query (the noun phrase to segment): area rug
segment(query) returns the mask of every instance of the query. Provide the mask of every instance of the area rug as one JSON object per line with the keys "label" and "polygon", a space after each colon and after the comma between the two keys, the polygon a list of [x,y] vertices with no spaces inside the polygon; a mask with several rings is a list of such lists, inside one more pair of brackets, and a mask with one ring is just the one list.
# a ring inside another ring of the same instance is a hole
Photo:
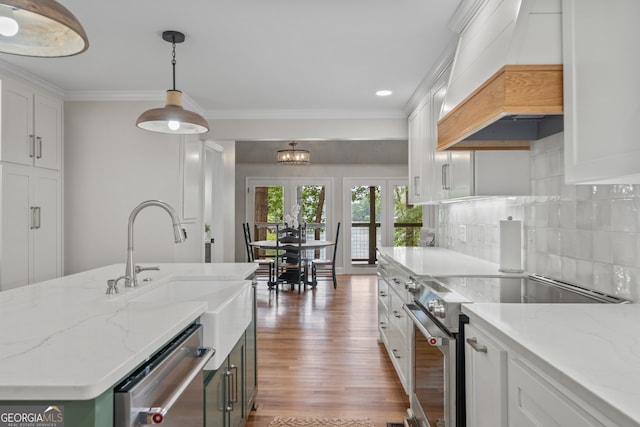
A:
{"label": "area rug", "polygon": [[375,425],[369,418],[341,418],[295,417],[276,417],[270,422],[269,427],[375,427]]}

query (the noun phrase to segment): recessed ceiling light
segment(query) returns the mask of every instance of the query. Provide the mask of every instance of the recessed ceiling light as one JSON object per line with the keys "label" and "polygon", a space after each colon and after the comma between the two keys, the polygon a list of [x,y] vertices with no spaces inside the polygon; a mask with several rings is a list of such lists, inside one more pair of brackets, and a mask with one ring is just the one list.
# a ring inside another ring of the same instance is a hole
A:
{"label": "recessed ceiling light", "polygon": [[392,91],[390,90],[380,90],[376,92],[376,95],[379,96],[383,97],[388,96],[392,94]]}

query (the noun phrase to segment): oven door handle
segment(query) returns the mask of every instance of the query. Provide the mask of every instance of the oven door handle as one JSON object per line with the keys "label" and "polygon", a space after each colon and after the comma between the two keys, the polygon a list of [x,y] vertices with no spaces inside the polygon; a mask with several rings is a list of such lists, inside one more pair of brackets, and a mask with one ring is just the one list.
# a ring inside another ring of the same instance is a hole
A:
{"label": "oven door handle", "polygon": [[425,337],[430,345],[435,346],[440,346],[448,342],[448,339],[446,338],[435,336],[428,331],[428,330],[414,314],[411,308],[406,305],[408,304],[403,304],[403,308],[415,326]]}

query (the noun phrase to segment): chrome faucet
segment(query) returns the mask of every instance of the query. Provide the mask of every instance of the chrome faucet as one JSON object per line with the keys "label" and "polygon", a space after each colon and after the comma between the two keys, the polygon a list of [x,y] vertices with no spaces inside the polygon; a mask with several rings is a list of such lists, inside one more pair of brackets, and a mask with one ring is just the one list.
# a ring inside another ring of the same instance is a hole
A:
{"label": "chrome faucet", "polygon": [[172,220],[173,226],[175,243],[183,243],[186,239],[186,234],[174,209],[166,203],[159,200],[148,200],[141,203],[133,209],[129,217],[128,224],[128,236],[127,259],[124,278],[126,287],[133,287],[137,286],[137,273],[146,270],[158,270],[158,267],[143,268],[135,265],[133,258],[134,244],[134,234],[133,232],[135,219],[139,212],[145,208],[151,206],[156,206],[165,210],[170,216]]}

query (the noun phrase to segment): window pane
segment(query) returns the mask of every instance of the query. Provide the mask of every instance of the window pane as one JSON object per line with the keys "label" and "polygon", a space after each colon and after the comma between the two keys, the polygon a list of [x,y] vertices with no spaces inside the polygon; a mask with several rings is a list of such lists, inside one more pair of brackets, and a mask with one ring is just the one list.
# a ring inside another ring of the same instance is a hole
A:
{"label": "window pane", "polygon": [[396,185],[393,190],[394,206],[394,246],[418,246],[419,231],[422,226],[422,206],[408,205],[408,187],[404,185]]}
{"label": "window pane", "polygon": [[352,264],[375,264],[375,247],[380,244],[381,192],[380,186],[354,186],[351,190],[351,227],[351,248]]}
{"label": "window pane", "polygon": [[[253,240],[275,240],[275,233],[271,228],[261,227],[260,224],[273,223],[281,223],[283,219],[284,200],[283,195],[283,186],[261,186],[255,187],[254,206],[254,221]],[[271,255],[269,251],[259,250],[259,256]]]}

